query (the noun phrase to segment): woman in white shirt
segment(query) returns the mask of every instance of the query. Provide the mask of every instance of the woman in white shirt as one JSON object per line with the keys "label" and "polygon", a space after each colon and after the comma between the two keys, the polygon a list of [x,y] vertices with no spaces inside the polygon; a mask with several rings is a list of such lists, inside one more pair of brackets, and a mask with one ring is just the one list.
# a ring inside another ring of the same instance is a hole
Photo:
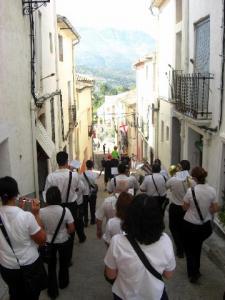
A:
{"label": "woman in white shirt", "polygon": [[[122,227],[128,237],[134,239],[142,250],[153,268],[167,279],[171,278],[175,267],[175,260],[172,243],[167,234],[163,232],[164,228],[163,220],[160,208],[156,199],[152,198],[145,194],[139,194],[134,199],[130,205]],[[108,278],[112,280],[115,279],[112,289],[114,295],[114,299],[131,300],[151,300],[168,299],[165,289],[164,283],[147,270],[129,241],[125,235],[121,234],[117,234],[112,239],[108,250],[104,260],[106,266],[105,271]]]}
{"label": "woman in white shirt", "polygon": [[[184,248],[186,256],[187,266],[187,272],[189,279],[191,283],[196,283],[201,275],[200,270],[200,262],[201,250],[203,242],[211,235],[212,231],[211,224],[212,214],[218,210],[218,206],[216,198],[216,192],[214,188],[208,185],[205,181],[207,173],[201,166],[193,168],[191,174],[197,185],[193,188],[189,188],[186,193],[183,200],[183,207],[186,211],[184,218]],[[197,207],[194,200],[194,199],[196,197]]]}
{"label": "woman in white shirt", "polygon": [[[37,246],[44,243],[46,239],[46,234],[42,228],[42,224],[39,217],[40,202],[37,199],[30,201],[32,213],[24,210],[16,206],[17,199],[19,194],[18,187],[16,180],[9,176],[0,178],[0,196],[2,203],[0,210],[0,273],[7,286],[8,284],[10,300],[17,300],[21,299],[26,300],[30,299],[35,300],[39,299],[40,292],[43,287],[42,284],[47,278],[42,262],[39,257]],[[3,233],[4,227],[13,248],[11,248]],[[29,281],[29,285],[27,284],[26,277]]]}
{"label": "woman in white shirt", "polygon": [[133,197],[130,193],[124,192],[120,193],[120,194],[116,203],[116,216],[113,218],[109,219],[106,225],[106,229],[104,234],[103,237],[104,241],[109,245],[111,240],[114,235],[121,233],[123,233],[121,226],[121,225],[125,218],[129,207],[132,201],[133,201]]}
{"label": "woman in white shirt", "polygon": [[[54,300],[58,295],[58,281],[60,289],[66,288],[69,283],[69,272],[70,250],[70,242],[69,235],[75,231],[74,220],[70,211],[68,208],[65,208],[65,214],[61,225],[54,241],[52,254],[50,260],[48,264],[48,295]],[[63,212],[63,207],[61,207],[61,195],[60,191],[57,186],[52,186],[47,190],[46,195],[46,199],[47,207],[40,209],[40,216],[47,234],[47,242],[50,243],[54,234],[58,224]],[[56,267],[57,265],[57,251],[59,255],[59,267],[58,280],[57,279]]]}

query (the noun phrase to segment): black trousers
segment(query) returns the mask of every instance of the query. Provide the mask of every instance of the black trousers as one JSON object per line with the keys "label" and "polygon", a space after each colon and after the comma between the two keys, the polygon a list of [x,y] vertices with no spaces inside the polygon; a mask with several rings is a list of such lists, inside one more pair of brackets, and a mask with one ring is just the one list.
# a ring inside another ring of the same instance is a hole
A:
{"label": "black trousers", "polygon": [[[49,261],[48,266],[48,292],[49,296],[53,298],[58,296],[58,286],[62,289],[67,287],[69,283],[69,273],[70,251],[70,241],[66,241],[68,242],[55,244],[53,246],[52,255]],[[58,276],[57,275],[57,252],[59,257],[59,261]]]}
{"label": "black trousers", "polygon": [[196,225],[191,223],[184,220],[184,226],[183,224],[184,232],[184,248],[186,256],[187,267],[187,271],[188,277],[192,277],[198,275],[200,270],[200,259],[201,255],[202,245],[205,239],[209,237],[211,233],[205,226],[201,225]]}
{"label": "black trousers", "polygon": [[[62,203],[63,208],[64,207],[67,207],[70,211],[74,219],[76,231],[79,240],[83,240],[85,237],[84,231],[83,214],[83,204],[78,206],[76,202],[71,202],[69,203]],[[72,260],[73,247],[75,235],[75,233],[72,233],[70,236],[70,243],[71,241],[70,250],[70,260]]]}
{"label": "black trousers", "polygon": [[[10,300],[30,300],[30,299],[34,300],[38,300],[41,291],[41,287],[39,288],[34,288],[32,285],[31,289],[26,285],[24,280],[23,273],[21,269],[9,269],[2,266],[0,266],[0,273],[3,279],[8,286],[9,292]],[[34,264],[38,263],[37,260]]]}
{"label": "black trousers", "polygon": [[95,216],[96,204],[97,194],[94,194],[90,196],[84,196],[84,221],[85,225],[88,225],[88,203],[90,207],[91,223],[91,224],[95,224]]}
{"label": "black trousers", "polygon": [[183,220],[185,212],[182,207],[173,203],[171,203],[169,209],[169,227],[176,247],[176,251],[178,255],[183,255],[184,253],[184,245],[183,236],[184,238],[183,229]]}

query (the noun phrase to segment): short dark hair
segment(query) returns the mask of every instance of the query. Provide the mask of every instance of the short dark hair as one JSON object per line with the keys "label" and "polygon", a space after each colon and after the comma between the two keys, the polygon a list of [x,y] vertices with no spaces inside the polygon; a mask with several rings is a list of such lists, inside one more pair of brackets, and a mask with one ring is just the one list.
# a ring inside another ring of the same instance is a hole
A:
{"label": "short dark hair", "polygon": [[191,172],[191,176],[195,179],[197,179],[197,182],[201,184],[204,184],[205,182],[205,180],[207,176],[208,175],[206,170],[203,168],[199,166],[197,166],[193,168]]}
{"label": "short dark hair", "polygon": [[144,193],[143,193],[134,197],[133,201],[130,205],[122,227],[125,232],[132,237],[142,244],[148,245],[153,243],[159,240],[161,236],[164,229],[164,225],[163,218],[161,210],[159,203],[158,197],[151,197]]}
{"label": "short dark hair", "polygon": [[64,166],[68,161],[68,156],[67,152],[63,151],[61,151],[57,153],[56,158],[57,164],[60,166]]}
{"label": "short dark hair", "polygon": [[12,199],[13,197],[17,197],[19,193],[17,181],[13,178],[9,176],[5,176],[5,177],[0,178],[0,196],[4,205],[8,202],[8,200]]}
{"label": "short dark hair", "polygon": [[190,162],[187,160],[181,160],[179,164],[181,165],[183,171],[184,170],[185,170],[189,171],[190,169]]}
{"label": "short dark hair", "polygon": [[133,196],[129,193],[125,192],[121,192],[116,203],[116,214],[119,219],[124,220],[127,213],[128,209],[130,205],[133,200]]}
{"label": "short dark hair", "polygon": [[86,162],[86,166],[88,169],[92,169],[94,166],[94,162],[91,160],[87,160]]}
{"label": "short dark hair", "polygon": [[161,169],[161,166],[158,164],[153,164],[152,167],[152,173],[160,173]]}
{"label": "short dark hair", "polygon": [[154,160],[154,164],[157,164],[161,166],[161,160],[158,158]]}
{"label": "short dark hair", "polygon": [[61,193],[58,187],[56,186],[52,186],[49,188],[48,189],[46,193],[46,203],[49,205],[60,205],[62,201],[61,198]]}
{"label": "short dark hair", "polygon": [[127,169],[126,165],[122,163],[121,162],[118,166],[118,173],[121,174],[125,174]]}

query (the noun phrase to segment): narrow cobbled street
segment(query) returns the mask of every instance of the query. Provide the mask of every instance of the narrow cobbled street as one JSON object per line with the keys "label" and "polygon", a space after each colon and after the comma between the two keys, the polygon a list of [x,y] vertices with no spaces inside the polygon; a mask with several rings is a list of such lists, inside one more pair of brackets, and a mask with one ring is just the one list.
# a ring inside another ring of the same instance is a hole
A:
{"label": "narrow cobbled street", "polygon": [[[97,240],[96,235],[96,227],[93,225],[89,225],[86,229],[87,239],[84,244],[80,244],[76,241],[74,251],[73,265],[70,269],[70,284],[68,288],[64,290],[60,290],[59,300],[96,300],[94,299],[103,300],[112,299],[111,287],[105,280],[103,274],[104,265],[103,261],[106,250],[106,248],[103,241]],[[171,280],[166,282],[166,284],[170,300],[198,300],[202,299],[207,300],[221,300],[225,287],[225,280],[224,273],[209,259],[204,250],[202,257],[202,276],[198,284],[192,285],[188,280],[186,276],[186,266],[185,259],[177,259],[177,266],[174,276]],[[107,193],[103,191],[103,175],[97,180],[100,187],[98,199],[98,206],[107,195]],[[44,291],[40,299],[45,300],[49,299]],[[165,221],[168,218],[166,212]]]}

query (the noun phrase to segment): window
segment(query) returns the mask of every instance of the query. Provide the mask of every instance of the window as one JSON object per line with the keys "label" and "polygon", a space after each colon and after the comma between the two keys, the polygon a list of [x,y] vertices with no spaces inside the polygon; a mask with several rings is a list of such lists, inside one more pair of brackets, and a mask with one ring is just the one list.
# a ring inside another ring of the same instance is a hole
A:
{"label": "window", "polygon": [[195,51],[194,68],[195,72],[202,73],[208,73],[209,71],[210,48],[210,21],[209,17],[204,20],[196,24],[195,25]]}
{"label": "window", "polygon": [[180,23],[178,22],[182,21],[182,0],[176,0],[176,23]]}
{"label": "window", "polygon": [[53,33],[49,32],[49,43],[50,49],[50,53],[53,53],[53,43],[52,34]]}
{"label": "window", "polygon": [[164,121],[161,121],[161,142],[164,142]]}
{"label": "window", "polygon": [[167,125],[166,130],[166,141],[169,141],[169,127]]}
{"label": "window", "polygon": [[62,61],[63,61],[63,37],[60,35],[58,35],[59,49],[59,60]]}

